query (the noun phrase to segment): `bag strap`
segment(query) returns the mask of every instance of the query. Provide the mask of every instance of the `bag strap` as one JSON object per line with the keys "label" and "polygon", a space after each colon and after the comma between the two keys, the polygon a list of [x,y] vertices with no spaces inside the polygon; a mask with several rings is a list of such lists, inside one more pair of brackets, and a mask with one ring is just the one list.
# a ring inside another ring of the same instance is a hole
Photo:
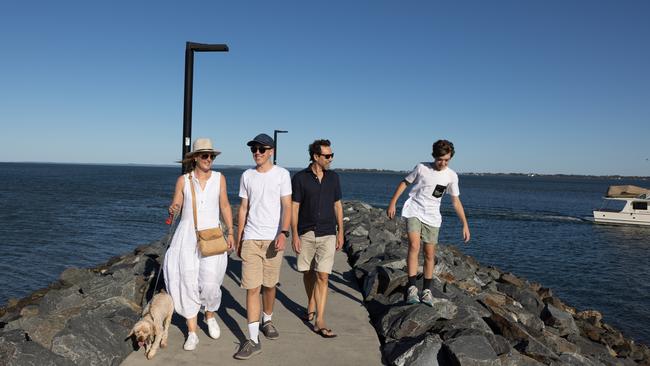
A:
{"label": "bag strap", "polygon": [[193,182],[193,178],[192,173],[188,173],[189,179],[189,183],[191,188],[192,202],[193,212],[194,224],[195,232],[198,232],[197,221],[197,215],[196,200],[196,196]]}

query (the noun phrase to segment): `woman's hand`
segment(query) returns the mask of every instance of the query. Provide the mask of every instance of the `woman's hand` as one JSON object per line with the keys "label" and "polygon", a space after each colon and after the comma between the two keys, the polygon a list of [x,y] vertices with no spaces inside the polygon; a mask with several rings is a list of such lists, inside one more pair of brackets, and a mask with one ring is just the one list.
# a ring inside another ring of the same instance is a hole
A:
{"label": "woman's hand", "polygon": [[180,210],[180,205],[178,204],[173,204],[169,206],[168,211],[170,215],[172,215],[176,216]]}

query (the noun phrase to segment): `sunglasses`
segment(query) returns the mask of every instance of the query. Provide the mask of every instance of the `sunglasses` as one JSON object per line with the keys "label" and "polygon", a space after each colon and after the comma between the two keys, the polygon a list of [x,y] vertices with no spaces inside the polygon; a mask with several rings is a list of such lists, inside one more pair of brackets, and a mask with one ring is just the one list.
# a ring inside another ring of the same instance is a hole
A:
{"label": "sunglasses", "polygon": [[216,158],[216,154],[206,154],[208,153],[200,155],[200,158],[204,160],[207,160],[209,157],[212,161],[213,160]]}
{"label": "sunglasses", "polygon": [[252,153],[255,153],[259,151],[259,153],[264,154],[266,151],[271,149],[270,147],[258,146],[251,146],[250,149]]}
{"label": "sunglasses", "polygon": [[321,156],[325,158],[326,159],[332,159],[334,157],[334,153],[330,153],[332,154],[318,154]]}

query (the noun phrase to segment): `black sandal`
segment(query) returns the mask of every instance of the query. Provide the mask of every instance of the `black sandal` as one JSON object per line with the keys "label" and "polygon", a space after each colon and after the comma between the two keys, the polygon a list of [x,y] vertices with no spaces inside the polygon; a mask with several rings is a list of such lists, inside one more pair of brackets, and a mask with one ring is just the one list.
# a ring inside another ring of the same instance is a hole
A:
{"label": "black sandal", "polygon": [[315,329],[314,328],[314,332],[324,338],[333,338],[337,337],[337,334],[334,334],[331,329],[327,328],[321,328],[317,330]]}

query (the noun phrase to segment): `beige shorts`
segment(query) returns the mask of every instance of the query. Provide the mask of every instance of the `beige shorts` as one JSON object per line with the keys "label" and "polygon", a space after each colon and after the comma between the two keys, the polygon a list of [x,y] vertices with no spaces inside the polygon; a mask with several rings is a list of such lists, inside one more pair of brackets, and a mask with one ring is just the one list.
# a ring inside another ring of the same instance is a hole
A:
{"label": "beige shorts", "polygon": [[275,251],[275,243],[273,240],[244,240],[242,244],[241,256],[242,260],[242,272],[241,287],[247,289],[253,289],[262,285],[268,288],[275,287],[279,281],[281,265],[284,251]]}
{"label": "beige shorts", "polygon": [[422,242],[426,244],[430,244],[434,245],[438,243],[439,227],[434,227],[422,222],[418,218],[412,217],[409,218],[407,218],[407,232],[412,233],[419,233],[421,238]]}
{"label": "beige shorts", "polygon": [[336,249],[336,235],[331,235],[316,237],[314,231],[310,231],[300,236],[301,244],[301,248],[297,258],[297,263],[298,271],[304,272],[310,270],[330,274],[332,270],[333,266]]}

